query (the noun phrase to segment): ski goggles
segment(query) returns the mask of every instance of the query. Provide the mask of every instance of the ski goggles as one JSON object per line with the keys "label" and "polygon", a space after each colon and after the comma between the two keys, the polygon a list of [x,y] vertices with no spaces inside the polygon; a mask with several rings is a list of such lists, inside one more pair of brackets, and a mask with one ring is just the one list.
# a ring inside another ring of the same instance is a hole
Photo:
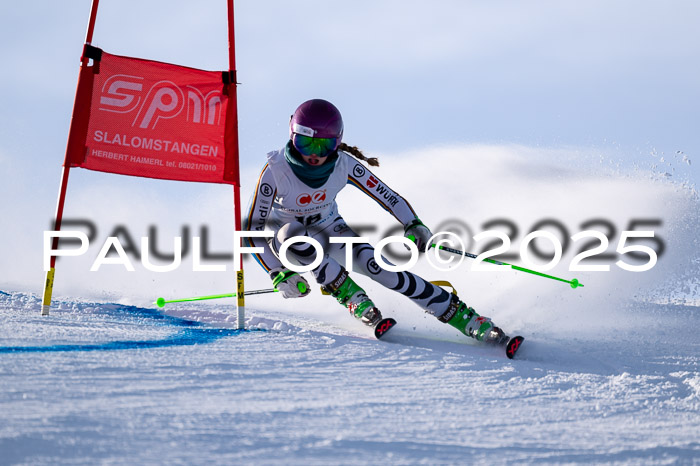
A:
{"label": "ski goggles", "polygon": [[307,156],[314,154],[319,157],[327,157],[336,150],[339,144],[338,138],[316,138],[296,133],[293,133],[292,142],[294,146],[302,155]]}

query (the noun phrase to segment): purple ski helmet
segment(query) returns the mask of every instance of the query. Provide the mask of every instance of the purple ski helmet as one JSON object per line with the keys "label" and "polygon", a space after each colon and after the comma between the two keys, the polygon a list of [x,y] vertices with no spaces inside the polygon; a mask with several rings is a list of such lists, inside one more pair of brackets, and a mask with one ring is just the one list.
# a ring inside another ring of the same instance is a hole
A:
{"label": "purple ski helmet", "polygon": [[344,128],[341,114],[337,108],[331,103],[322,99],[312,99],[301,104],[296,110],[292,116],[290,122],[290,139],[294,140],[295,134],[316,138],[336,138],[335,146],[331,149],[335,151],[341,143]]}

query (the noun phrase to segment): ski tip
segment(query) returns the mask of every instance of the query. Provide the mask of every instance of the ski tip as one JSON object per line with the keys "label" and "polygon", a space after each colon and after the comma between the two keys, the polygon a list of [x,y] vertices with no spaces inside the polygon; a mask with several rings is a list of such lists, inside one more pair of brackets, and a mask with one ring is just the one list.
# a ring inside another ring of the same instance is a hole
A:
{"label": "ski tip", "polygon": [[374,334],[377,339],[381,338],[392,328],[397,324],[396,320],[392,318],[384,318],[375,325],[374,330]]}
{"label": "ski tip", "polygon": [[520,336],[516,336],[511,338],[508,342],[506,346],[506,354],[509,359],[513,359],[520,347],[522,342],[524,341],[524,337]]}

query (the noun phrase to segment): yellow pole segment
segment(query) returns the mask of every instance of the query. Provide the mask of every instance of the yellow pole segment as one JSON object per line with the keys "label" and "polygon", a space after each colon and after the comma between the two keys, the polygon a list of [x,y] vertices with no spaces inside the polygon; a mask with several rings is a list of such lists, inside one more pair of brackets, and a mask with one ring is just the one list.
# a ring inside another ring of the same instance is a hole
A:
{"label": "yellow pole segment", "polygon": [[237,329],[245,329],[245,302],[244,279],[244,273],[242,269],[236,272],[237,276]]}
{"label": "yellow pole segment", "polygon": [[49,315],[49,310],[51,305],[53,285],[54,283],[55,268],[51,267],[47,272],[43,297],[41,315]]}

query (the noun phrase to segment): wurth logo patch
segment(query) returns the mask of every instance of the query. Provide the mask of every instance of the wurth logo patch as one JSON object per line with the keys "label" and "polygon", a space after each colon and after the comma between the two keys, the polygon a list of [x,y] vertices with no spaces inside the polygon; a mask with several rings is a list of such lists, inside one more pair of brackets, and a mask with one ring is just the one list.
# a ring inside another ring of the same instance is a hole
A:
{"label": "wurth logo patch", "polygon": [[313,203],[317,205],[322,204],[326,199],[326,190],[318,191],[310,194],[308,193],[303,193],[298,196],[296,200],[297,205],[301,207],[307,206]]}
{"label": "wurth logo patch", "polygon": [[144,85],[145,79],[139,76],[116,74],[107,78],[102,87],[99,102],[99,110],[103,111],[133,115],[131,126],[143,129],[155,129],[160,120],[180,118],[189,123],[219,126],[222,120],[222,105],[221,92],[217,90],[211,91],[206,94],[193,85],[179,86],[172,81],[162,80],[152,84],[147,90]]}
{"label": "wurth logo patch", "polygon": [[[385,200],[386,205],[393,207],[397,205],[399,201],[399,197],[388,188],[384,185],[380,183],[375,179],[377,182],[375,192],[381,197]],[[369,179],[368,184],[369,186]]]}
{"label": "wurth logo patch", "polygon": [[366,182],[366,184],[370,189],[374,188],[378,185],[379,181],[374,176],[370,176]]}

